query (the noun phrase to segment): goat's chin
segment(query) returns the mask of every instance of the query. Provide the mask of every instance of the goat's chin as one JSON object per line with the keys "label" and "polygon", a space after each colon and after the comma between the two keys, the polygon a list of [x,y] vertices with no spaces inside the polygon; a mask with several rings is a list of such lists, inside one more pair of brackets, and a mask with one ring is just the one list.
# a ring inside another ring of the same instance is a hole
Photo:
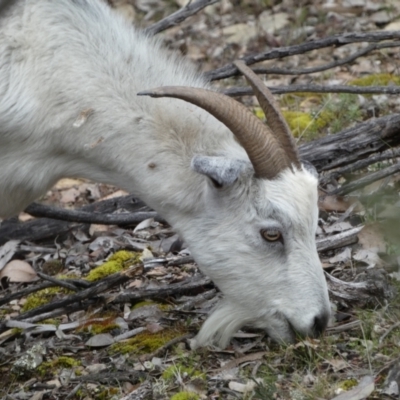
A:
{"label": "goat's chin", "polygon": [[244,325],[251,322],[248,318],[248,313],[241,309],[223,301],[222,301],[203,324],[197,336],[190,343],[192,349],[194,349],[208,345],[215,345],[221,348],[225,348],[228,344],[230,339],[237,330]]}
{"label": "goat's chin", "polygon": [[258,328],[263,329],[267,332],[271,339],[282,344],[294,343],[296,336],[287,319],[277,314],[268,318],[268,323],[262,318],[249,318],[249,312],[239,307],[235,307],[233,304],[222,301],[203,324],[198,334],[190,343],[191,348],[194,349],[209,345],[215,345],[221,348],[225,348],[228,344],[231,338],[238,329],[245,325],[252,325]]}

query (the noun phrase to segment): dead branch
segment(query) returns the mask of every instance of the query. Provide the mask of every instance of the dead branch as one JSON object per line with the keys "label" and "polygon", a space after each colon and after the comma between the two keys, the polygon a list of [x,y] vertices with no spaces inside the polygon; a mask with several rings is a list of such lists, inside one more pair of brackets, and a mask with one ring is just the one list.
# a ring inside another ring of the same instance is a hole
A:
{"label": "dead branch", "polygon": [[38,271],[37,274],[38,276],[44,280],[51,282],[56,286],[62,287],[68,290],[74,291],[75,292],[81,289],[78,288],[80,287],[77,287],[73,284],[67,281],[63,280],[57,279],[53,277]]}
{"label": "dead branch", "polygon": [[31,203],[25,210],[25,212],[35,217],[43,217],[72,222],[81,223],[112,225],[135,225],[149,218],[154,218],[159,221],[166,222],[162,218],[158,216],[156,212],[152,211],[140,211],[133,213],[110,214],[102,213],[89,212],[77,210],[69,210],[50,206],[46,206],[36,203]]}
{"label": "dead branch", "polygon": [[374,118],[350,128],[348,128],[339,133],[332,135],[306,143],[300,146],[299,150],[301,158],[310,162],[316,167],[319,172],[332,170],[366,158],[373,154],[387,150],[400,144],[400,114],[393,114],[384,117]]}
{"label": "dead branch", "polygon": [[393,289],[389,284],[387,279],[381,270],[376,269],[367,270],[366,279],[361,282],[347,282],[339,279],[325,272],[325,277],[326,275],[329,290],[332,295],[340,300],[342,300],[353,303],[362,304],[381,303],[382,299],[387,299],[393,297]]}
{"label": "dead branch", "polygon": [[187,5],[183,7],[179,10],[145,29],[145,34],[153,35],[177,25],[189,17],[197,13],[197,12],[210,5],[217,3],[220,0],[197,0],[192,3],[190,0]]}
{"label": "dead branch", "polygon": [[[400,39],[400,31],[391,31],[383,32],[355,33],[338,34],[325,38],[296,45],[272,49],[261,53],[246,56],[242,59],[248,66],[262,61],[274,59],[279,59],[294,55],[307,53],[307,52],[333,46],[343,46],[351,43],[368,42],[378,42],[386,40],[391,40]],[[239,72],[232,63],[214,70],[204,73],[205,77],[210,81],[222,79],[234,76],[239,76]]]}
{"label": "dead branch", "polygon": [[[0,297],[0,306],[7,304],[12,301],[28,296],[28,295],[39,291],[47,288],[61,286],[57,283],[51,282],[46,282],[37,285],[28,287],[24,289],[21,289],[16,292],[6,296]],[[92,284],[89,282],[84,280],[72,279],[66,279],[62,281],[72,284],[76,288],[88,288]]]}
{"label": "dead branch", "polygon": [[[287,86],[269,87],[270,91],[274,94],[299,93],[307,92],[310,93],[338,93],[361,94],[384,94],[391,95],[400,94],[400,86],[371,86],[365,87],[345,85],[331,85],[327,86],[319,85],[310,85],[304,84],[302,85],[293,85]],[[231,97],[236,97],[254,94],[250,87],[233,87],[222,91],[222,93]]]}
{"label": "dead branch", "polygon": [[266,74],[289,75],[304,75],[318,72],[322,72],[340,66],[349,64],[354,61],[358,58],[366,55],[371,52],[375,50],[379,50],[387,48],[400,47],[400,41],[395,41],[390,43],[383,43],[377,44],[375,43],[364,48],[345,58],[323,65],[309,68],[299,69],[291,68],[293,69],[275,68],[268,68],[260,66],[258,67],[254,67],[253,71],[258,74]]}
{"label": "dead branch", "polygon": [[367,158],[350,163],[340,168],[335,169],[332,173],[324,176],[320,178],[320,184],[323,186],[330,182],[335,180],[341,176],[363,169],[369,166],[378,162],[389,160],[395,158],[400,157],[400,148],[391,148],[380,153],[373,154]]}
{"label": "dead branch", "polygon": [[332,191],[330,194],[337,195],[345,195],[362,188],[374,182],[396,173],[400,171],[400,162],[395,164],[373,173],[371,173],[359,179],[355,180],[340,187]]}
{"label": "dead branch", "polygon": [[[21,223],[13,219],[3,221],[0,226],[0,246],[7,241],[17,239],[22,241],[27,240],[36,241],[64,234],[74,229],[83,227],[74,223],[55,220],[47,218],[29,221]],[[82,207],[79,211],[94,213],[110,213],[122,209],[131,212],[137,212],[152,211],[141,200],[135,199],[133,195],[128,195],[120,197],[101,201]]]}
{"label": "dead branch", "polygon": [[357,243],[358,239],[357,234],[361,231],[363,227],[355,227],[357,228],[350,229],[346,231],[320,239],[317,239],[316,243],[318,252],[322,252],[325,251],[340,248],[352,244]]}

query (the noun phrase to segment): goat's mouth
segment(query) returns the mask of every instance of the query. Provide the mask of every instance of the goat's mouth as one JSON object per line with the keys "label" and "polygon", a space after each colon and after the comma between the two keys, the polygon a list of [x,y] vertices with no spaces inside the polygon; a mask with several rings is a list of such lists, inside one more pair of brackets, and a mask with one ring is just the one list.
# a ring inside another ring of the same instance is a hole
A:
{"label": "goat's mouth", "polygon": [[300,336],[290,321],[284,314],[280,312],[276,312],[271,319],[270,317],[263,323],[256,323],[256,327],[263,329],[273,341],[283,344],[287,344],[295,342],[298,337]]}
{"label": "goat's mouth", "polygon": [[313,338],[321,336],[325,329],[327,324],[328,316],[324,315],[321,317],[315,317],[312,325],[307,329],[299,329],[293,321],[282,313],[280,312],[275,312],[273,320],[269,321],[268,325],[263,327],[264,329],[270,337],[270,338],[279,343],[286,344],[293,343],[306,337],[310,337]]}

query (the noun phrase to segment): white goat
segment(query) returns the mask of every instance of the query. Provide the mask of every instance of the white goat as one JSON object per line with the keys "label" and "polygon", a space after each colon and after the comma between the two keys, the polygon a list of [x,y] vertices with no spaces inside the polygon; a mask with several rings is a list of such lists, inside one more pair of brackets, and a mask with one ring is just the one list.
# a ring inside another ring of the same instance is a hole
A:
{"label": "white goat", "polygon": [[[315,234],[317,223],[317,178],[300,163],[289,131],[268,91],[254,74],[242,63],[235,63],[252,85],[265,112],[271,129],[263,124],[237,101],[208,90],[208,84],[190,63],[163,49],[159,41],[136,30],[99,0],[17,0],[0,15],[0,215],[6,217],[14,215],[40,196],[62,177],[81,177],[118,186],[135,194],[169,221],[187,242],[194,257],[204,272],[209,275],[224,294],[224,299],[204,324],[196,339],[195,346],[213,343],[225,346],[234,332],[245,324],[265,329],[272,338],[281,341],[293,341],[296,334],[316,336],[326,327],[330,312],[327,287],[316,249]],[[154,100],[145,94],[157,97],[168,96],[177,98]],[[151,87],[164,87],[148,91]]]}

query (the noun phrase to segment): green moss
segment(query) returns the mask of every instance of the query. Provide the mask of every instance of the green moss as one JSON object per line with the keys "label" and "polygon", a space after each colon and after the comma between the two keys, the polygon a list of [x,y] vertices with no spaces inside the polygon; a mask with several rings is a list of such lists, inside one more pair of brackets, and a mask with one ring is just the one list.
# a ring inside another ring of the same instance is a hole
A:
{"label": "green moss", "polygon": [[95,399],[98,400],[108,400],[112,398],[112,397],[120,394],[120,390],[119,388],[109,387],[110,388],[106,388],[100,392],[96,394],[95,395]]}
{"label": "green moss", "polygon": [[310,139],[319,131],[325,127],[334,119],[334,115],[328,111],[323,111],[316,115],[315,116],[309,113],[302,112],[298,111],[283,111],[282,113],[288,124],[292,132],[295,137],[302,136],[306,138]]}
{"label": "green moss", "polygon": [[153,352],[167,343],[171,340],[183,334],[183,332],[178,330],[170,329],[166,329],[159,332],[153,333],[147,332],[143,332],[130,339],[123,342],[113,344],[110,348],[109,352],[113,354],[117,353],[124,354],[131,353],[139,355]]}
{"label": "green moss", "polygon": [[26,312],[28,311],[44,305],[50,303],[57,294],[63,293],[67,293],[71,292],[63,288],[55,287],[50,287],[31,294],[28,296],[24,305],[22,308],[22,312]]}
{"label": "green moss", "polygon": [[180,392],[176,394],[171,397],[171,400],[200,400],[200,398],[196,393],[192,392],[184,391],[185,392]]}
{"label": "green moss", "polygon": [[142,301],[137,303],[131,308],[132,310],[141,308],[142,307],[146,306],[150,306],[154,305],[158,307],[161,311],[166,311],[171,309],[171,305],[167,304],[157,303],[149,300],[147,301]]}
{"label": "green moss", "polygon": [[53,367],[70,368],[76,367],[81,365],[81,361],[79,360],[77,360],[71,357],[64,356],[60,356],[59,358],[53,361]]}
{"label": "green moss", "polygon": [[193,368],[189,368],[179,364],[177,365],[173,365],[169,367],[165,370],[164,371],[162,375],[162,378],[168,381],[171,380],[175,379],[175,378],[178,374],[181,375],[185,375],[191,378],[196,378],[205,379],[206,375],[200,371],[196,370]]}
{"label": "green moss", "polygon": [[311,104],[320,105],[322,102],[323,104],[324,94],[320,93],[300,92],[296,92],[294,93],[290,93],[286,94],[281,97],[281,104],[288,107],[293,106],[297,107],[298,109],[299,103],[300,104],[306,100],[308,104],[313,103]]}
{"label": "green moss", "polygon": [[113,321],[115,321],[115,317],[110,317],[112,318],[107,318],[102,321],[95,321],[91,322],[90,320],[85,323],[79,330],[89,332],[94,335],[96,334],[107,333],[117,329],[120,329],[120,326]]}
{"label": "green moss", "polygon": [[89,281],[96,281],[104,278],[110,275],[120,272],[125,269],[136,263],[140,262],[140,253],[125,251],[119,251],[114,254],[108,258],[106,262],[90,271],[86,278]]}
{"label": "green moss", "polygon": [[137,303],[131,308],[132,310],[140,308],[146,306],[153,305],[157,304],[154,302],[149,300],[147,301],[141,301]]}
{"label": "green moss", "polygon": [[340,388],[347,391],[351,389],[357,385],[358,383],[356,379],[354,378],[350,378],[352,379],[348,379],[340,383],[339,386]]}
{"label": "green moss", "polygon": [[390,84],[400,85],[400,76],[395,75],[387,73],[380,73],[365,76],[364,77],[355,79],[349,82],[350,85],[359,86],[386,86]]}
{"label": "green moss", "polygon": [[52,376],[57,373],[57,369],[62,368],[66,368],[71,369],[77,367],[81,365],[81,361],[75,359],[70,357],[62,356],[51,361],[45,361],[37,368],[37,372],[43,377],[47,376],[49,374]]}

